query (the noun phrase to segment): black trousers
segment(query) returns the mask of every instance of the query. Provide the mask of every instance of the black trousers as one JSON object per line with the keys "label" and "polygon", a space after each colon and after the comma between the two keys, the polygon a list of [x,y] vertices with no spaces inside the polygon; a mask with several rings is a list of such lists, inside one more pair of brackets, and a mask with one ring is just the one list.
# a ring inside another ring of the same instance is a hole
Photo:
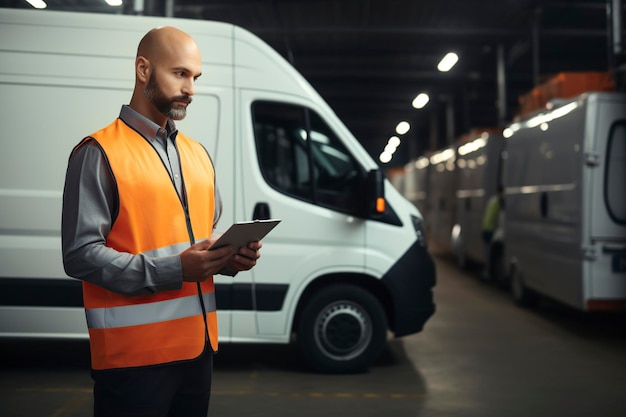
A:
{"label": "black trousers", "polygon": [[209,345],[204,353],[196,359],[189,361],[146,367],[98,371],[92,370],[91,374],[94,381],[94,417],[207,417],[211,390],[213,359],[213,353]]}

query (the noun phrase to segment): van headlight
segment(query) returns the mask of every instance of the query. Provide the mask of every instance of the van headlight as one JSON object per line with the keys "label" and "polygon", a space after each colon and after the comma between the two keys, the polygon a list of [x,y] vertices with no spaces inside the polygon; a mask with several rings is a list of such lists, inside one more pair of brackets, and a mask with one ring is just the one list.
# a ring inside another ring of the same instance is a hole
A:
{"label": "van headlight", "polygon": [[418,216],[411,215],[411,220],[417,237],[417,241],[420,246],[425,247],[427,246],[427,241],[423,218],[417,217]]}

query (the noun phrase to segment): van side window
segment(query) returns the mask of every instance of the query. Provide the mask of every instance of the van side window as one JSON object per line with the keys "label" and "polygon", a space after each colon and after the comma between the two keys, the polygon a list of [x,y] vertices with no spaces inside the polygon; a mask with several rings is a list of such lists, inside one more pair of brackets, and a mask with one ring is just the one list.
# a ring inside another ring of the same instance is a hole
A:
{"label": "van side window", "polygon": [[626,122],[621,122],[614,125],[611,130],[607,147],[606,158],[605,184],[604,197],[608,212],[614,221],[621,224],[626,224],[626,197],[624,191],[624,184],[626,184]]}
{"label": "van side window", "polygon": [[359,165],[335,134],[317,113],[305,107],[275,102],[257,101],[252,107],[257,153],[262,173],[267,183],[279,191],[306,201],[347,213],[357,213],[363,201],[359,196],[359,186],[363,175]]}

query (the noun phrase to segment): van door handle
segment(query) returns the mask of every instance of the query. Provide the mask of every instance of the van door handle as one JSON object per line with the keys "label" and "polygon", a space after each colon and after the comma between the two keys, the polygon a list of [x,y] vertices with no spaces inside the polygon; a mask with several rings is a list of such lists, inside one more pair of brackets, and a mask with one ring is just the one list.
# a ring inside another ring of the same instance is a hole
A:
{"label": "van door handle", "polygon": [[271,218],[269,204],[265,202],[258,202],[255,206],[252,217],[252,220],[266,220]]}

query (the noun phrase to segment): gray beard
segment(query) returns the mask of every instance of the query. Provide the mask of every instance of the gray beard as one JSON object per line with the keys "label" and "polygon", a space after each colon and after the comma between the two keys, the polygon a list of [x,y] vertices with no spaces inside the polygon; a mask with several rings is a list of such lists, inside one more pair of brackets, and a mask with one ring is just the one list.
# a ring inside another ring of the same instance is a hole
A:
{"label": "gray beard", "polygon": [[176,108],[172,107],[172,101],[164,95],[158,84],[157,84],[152,76],[151,76],[144,90],[144,95],[157,109],[160,112],[167,117],[173,120],[183,120],[186,116],[186,107],[178,107]]}
{"label": "gray beard", "polygon": [[176,108],[169,107],[169,110],[165,112],[161,112],[168,117],[173,120],[181,120],[185,118],[186,116],[186,108],[182,107]]}

